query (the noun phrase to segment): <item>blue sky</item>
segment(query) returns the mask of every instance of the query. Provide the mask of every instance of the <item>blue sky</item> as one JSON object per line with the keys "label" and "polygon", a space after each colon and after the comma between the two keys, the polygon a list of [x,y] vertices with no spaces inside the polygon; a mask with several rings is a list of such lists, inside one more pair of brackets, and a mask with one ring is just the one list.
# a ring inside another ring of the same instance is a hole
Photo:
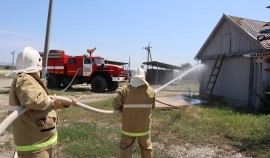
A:
{"label": "blue sky", "polygon": [[[147,52],[143,47],[147,46],[150,41],[152,48],[152,60],[180,66],[180,64],[189,63],[194,64],[198,62],[193,59],[224,13],[224,14],[262,21],[270,21],[270,9],[265,8],[270,4],[267,0],[203,0],[141,0],[130,1],[126,0],[54,0],[53,6],[50,45],[50,49],[59,49],[64,50],[70,55],[80,55],[87,54],[86,49],[97,47],[95,55],[100,55],[107,59],[124,62],[128,62],[130,56],[131,66],[135,66],[140,65],[147,60]],[[39,51],[44,51],[45,36],[48,10],[49,0],[1,0],[0,11],[0,62],[12,62],[12,57],[11,52],[14,50],[16,54],[21,51],[26,46],[31,46],[35,48]]]}

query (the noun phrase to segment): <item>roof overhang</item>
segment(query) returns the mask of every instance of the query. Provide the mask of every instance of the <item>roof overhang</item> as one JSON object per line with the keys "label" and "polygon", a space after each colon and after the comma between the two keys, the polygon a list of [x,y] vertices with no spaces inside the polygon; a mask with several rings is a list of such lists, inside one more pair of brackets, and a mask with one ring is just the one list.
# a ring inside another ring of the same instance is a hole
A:
{"label": "roof overhang", "polygon": [[153,66],[166,69],[175,70],[181,70],[181,67],[177,66],[164,63],[156,61],[153,61],[149,62],[144,62],[143,64],[151,66]]}
{"label": "roof overhang", "polygon": [[109,64],[120,65],[120,66],[128,64],[129,63],[115,61],[107,60],[105,61]]}

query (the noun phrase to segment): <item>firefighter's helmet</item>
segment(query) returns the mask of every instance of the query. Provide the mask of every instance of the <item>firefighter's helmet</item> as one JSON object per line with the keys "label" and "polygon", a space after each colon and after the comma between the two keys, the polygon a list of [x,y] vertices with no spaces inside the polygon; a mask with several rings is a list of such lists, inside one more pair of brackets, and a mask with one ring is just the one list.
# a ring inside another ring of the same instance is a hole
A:
{"label": "firefighter's helmet", "polygon": [[22,52],[21,52],[17,55],[16,70],[5,75],[10,77],[14,77],[19,73],[35,73],[41,70],[42,70],[42,59],[38,51],[31,47],[25,47]]}
{"label": "firefighter's helmet", "polygon": [[36,71],[42,70],[42,59],[38,51],[31,47],[25,47],[23,51],[24,52],[20,52],[17,57],[16,70],[24,70],[33,71],[38,72]]}
{"label": "firefighter's helmet", "polygon": [[137,67],[134,68],[131,73],[131,78],[130,82],[131,86],[136,87],[144,85],[149,85],[149,84],[145,79],[145,73],[143,69],[137,66]]}

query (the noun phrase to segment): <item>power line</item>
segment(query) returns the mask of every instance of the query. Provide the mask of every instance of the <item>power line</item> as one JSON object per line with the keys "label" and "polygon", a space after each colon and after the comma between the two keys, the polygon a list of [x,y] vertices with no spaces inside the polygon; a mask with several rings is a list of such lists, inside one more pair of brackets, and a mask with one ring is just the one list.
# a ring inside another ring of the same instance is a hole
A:
{"label": "power line", "polygon": [[[149,62],[149,58],[151,62],[152,60],[151,53],[151,49],[152,47],[150,45],[150,41],[147,47],[144,47],[142,48],[147,50],[147,62]],[[148,70],[148,66],[147,64],[147,68]]]}
{"label": "power line", "polygon": [[14,58],[15,53],[14,49],[12,53],[11,51],[12,57],[12,66],[13,68]]}

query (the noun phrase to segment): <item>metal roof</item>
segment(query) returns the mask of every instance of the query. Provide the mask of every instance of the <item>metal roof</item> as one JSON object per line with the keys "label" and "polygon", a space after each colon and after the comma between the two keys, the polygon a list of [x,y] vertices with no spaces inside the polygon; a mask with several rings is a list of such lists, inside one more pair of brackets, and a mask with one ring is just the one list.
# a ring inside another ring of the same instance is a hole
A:
{"label": "metal roof", "polygon": [[[252,37],[257,40],[257,36],[259,36],[261,30],[269,29],[270,27],[270,26],[262,26],[269,22],[266,22],[254,20],[243,18],[237,17],[235,16],[225,15],[229,18],[234,22],[241,28],[245,31]],[[265,40],[261,42],[260,42],[262,46],[266,49],[270,49],[270,40]]]}
{"label": "metal roof", "polygon": [[181,67],[177,66],[164,63],[156,61],[153,61],[149,62],[144,62],[143,64],[147,65],[152,66],[163,68],[168,69],[181,70]]}
{"label": "metal roof", "polygon": [[227,20],[238,27],[241,30],[249,35],[253,40],[257,42],[258,46],[259,45],[266,50],[270,49],[270,40],[265,40],[261,42],[260,43],[257,39],[257,36],[260,35],[260,31],[265,29],[269,29],[270,27],[270,26],[264,26],[267,22],[260,21],[243,18],[229,15],[223,14],[222,18],[219,21],[203,45],[198,52],[195,57],[195,59],[198,58],[201,53],[206,46],[209,42],[212,37],[218,30],[224,20]]}
{"label": "metal roof", "polygon": [[120,66],[128,64],[129,63],[115,61],[107,60],[105,61],[109,64],[120,65]]}

